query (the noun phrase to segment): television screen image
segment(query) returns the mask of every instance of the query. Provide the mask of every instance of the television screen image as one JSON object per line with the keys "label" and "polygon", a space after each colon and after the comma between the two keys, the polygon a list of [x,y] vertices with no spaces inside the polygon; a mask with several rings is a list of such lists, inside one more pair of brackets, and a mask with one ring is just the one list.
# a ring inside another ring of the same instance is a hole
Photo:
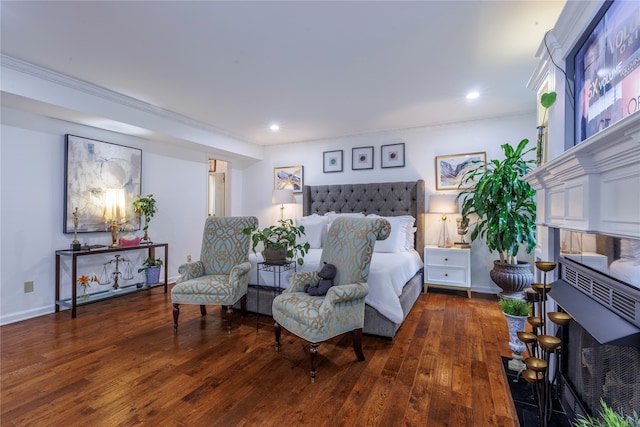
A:
{"label": "television screen image", "polygon": [[640,2],[615,0],[609,7],[588,36],[574,57],[575,81],[575,141],[579,143],[620,120],[640,110]]}

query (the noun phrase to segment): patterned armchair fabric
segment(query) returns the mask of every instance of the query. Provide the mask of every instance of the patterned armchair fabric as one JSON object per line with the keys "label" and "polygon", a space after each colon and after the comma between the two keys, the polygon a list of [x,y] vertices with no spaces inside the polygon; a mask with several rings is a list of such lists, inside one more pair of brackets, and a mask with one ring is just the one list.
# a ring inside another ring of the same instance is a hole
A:
{"label": "patterned armchair fabric", "polygon": [[177,331],[179,311],[179,304],[192,304],[201,305],[201,314],[206,315],[205,305],[220,305],[227,306],[228,329],[230,330],[231,308],[237,301],[246,296],[249,279],[250,264],[248,258],[250,247],[250,236],[243,234],[242,230],[248,227],[258,228],[258,220],[254,217],[208,217],[204,227],[200,261],[181,265],[179,269],[180,277],[172,289],[171,296],[173,305],[174,327]]}
{"label": "patterned armchair fabric", "polygon": [[334,264],[338,270],[334,283],[325,296],[311,296],[304,292],[304,285],[308,283],[317,283],[319,279],[317,272],[295,273],[290,277],[289,287],[274,299],[272,307],[273,317],[276,323],[276,350],[280,345],[280,326],[311,343],[312,381],[315,377],[315,359],[318,343],[346,332],[352,332],[354,336],[354,350],[359,360],[364,360],[361,345],[361,334],[364,323],[365,298],[368,293],[367,282],[375,240],[385,240],[390,235],[391,225],[387,220],[380,218],[338,218],[333,223],[329,231],[320,261]]}

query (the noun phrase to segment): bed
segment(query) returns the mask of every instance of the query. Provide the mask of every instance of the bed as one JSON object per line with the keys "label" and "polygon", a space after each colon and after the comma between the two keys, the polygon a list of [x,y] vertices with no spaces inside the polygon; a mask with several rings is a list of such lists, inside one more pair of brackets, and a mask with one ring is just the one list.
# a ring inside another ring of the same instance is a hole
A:
{"label": "bed", "polygon": [[616,239],[615,250],[615,258],[611,263],[609,267],[609,275],[634,287],[640,290],[640,240],[636,239]]}
{"label": "bed", "polygon": [[[395,223],[405,223],[407,217],[413,217],[415,221],[411,237],[412,248],[397,252],[378,251],[378,246],[383,244],[389,247],[394,244],[391,236],[386,243],[378,242],[372,260],[368,284],[369,294],[366,299],[364,333],[389,338],[393,338],[421,293],[423,284],[423,271],[422,248],[424,248],[424,221],[425,203],[424,180],[404,182],[303,186],[303,218],[296,219],[311,233],[312,221],[316,221],[318,217],[331,217],[347,214],[364,215],[375,215],[392,218],[392,237]],[[247,298],[247,310],[270,315],[273,296],[274,275],[272,271],[258,271],[257,266],[262,260],[261,255],[251,253],[250,258],[252,268]],[[314,246],[304,258],[304,265],[295,267],[297,271],[311,271],[319,269],[319,261],[322,249],[318,245]],[[280,283],[282,287],[286,287],[288,275],[293,271],[282,272]]]}

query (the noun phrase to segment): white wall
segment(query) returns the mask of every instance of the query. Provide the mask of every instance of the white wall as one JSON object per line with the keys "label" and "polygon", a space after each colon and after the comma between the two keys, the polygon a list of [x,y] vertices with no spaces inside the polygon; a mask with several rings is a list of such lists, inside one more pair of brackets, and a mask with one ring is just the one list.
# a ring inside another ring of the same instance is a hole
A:
{"label": "white wall", "polygon": [[[153,241],[169,243],[169,277],[175,281],[178,267],[189,256],[199,259],[202,227],[207,214],[207,160],[213,154],[97,129],[4,108],[0,130],[0,208],[0,323],[4,324],[53,312],[55,293],[55,250],[68,248],[73,236],[62,234],[64,166],[64,135],[68,133],[143,149],[142,194],[154,194],[160,209],[149,225]],[[270,225],[279,218],[279,208],[271,204],[274,167],[303,164],[304,180],[307,184],[358,183],[425,179],[427,196],[435,193],[435,156],[482,151],[487,152],[487,159],[502,158],[501,143],[515,144],[525,137],[533,139],[535,135],[535,118],[533,114],[365,135],[299,144],[266,147],[264,160],[242,169],[231,164],[228,199],[230,215],[257,215],[262,226]],[[493,257],[482,242],[476,241],[472,247],[472,283],[474,292],[498,292],[489,277]],[[380,169],[380,146],[398,142],[405,142],[405,168]],[[351,147],[374,146],[374,170],[351,171]],[[344,149],[344,172],[326,174],[322,172],[322,152],[336,149]],[[110,244],[110,233],[83,233],[78,236],[82,244]],[[436,243],[439,216],[427,215],[427,244]],[[79,274],[99,274],[104,259],[86,260],[80,266]],[[294,217],[302,214],[301,196],[297,196],[298,205],[286,205],[285,216]],[[69,266],[63,265],[63,291],[70,292]],[[24,281],[34,281],[34,293],[23,293]],[[455,216],[450,216],[450,234],[456,237]]]}
{"label": "white wall", "polygon": [[[64,134],[69,133],[104,141],[143,149],[142,194],[153,193],[158,205],[158,212],[150,223],[149,234],[155,242],[169,242],[168,275],[175,280],[178,267],[190,255],[197,260],[200,252],[202,227],[207,214],[207,153],[174,147],[166,144],[83,126],[3,108],[0,132],[0,205],[2,209],[0,219],[0,323],[4,324],[54,311],[55,287],[55,250],[68,248],[74,235],[62,233],[64,170]],[[112,241],[109,233],[82,233],[77,236],[82,244],[108,244]],[[93,259],[80,266],[78,274],[98,274],[104,260]],[[34,293],[23,293],[24,281],[34,281]],[[63,266],[65,292],[69,292],[70,286],[67,266]],[[239,212],[239,199],[232,198],[231,213]],[[241,185],[241,171],[231,171]],[[237,192],[235,180],[231,187]]]}
{"label": "white wall", "polygon": [[[271,204],[271,192],[273,188],[273,167],[304,165],[304,183],[314,185],[322,184],[361,183],[425,179],[427,209],[429,196],[436,193],[435,176],[435,156],[483,151],[487,153],[487,160],[504,158],[500,146],[505,143],[515,145],[525,138],[530,138],[532,148],[536,133],[535,114],[468,122],[333,139],[301,144],[290,144],[266,147],[264,160],[245,169],[243,177],[246,183],[243,201],[243,212],[258,216],[261,227],[271,225],[279,219],[280,211],[278,207]],[[483,242],[477,241],[472,244],[472,290],[479,292],[496,292],[500,290],[490,279],[489,272],[493,267],[494,256],[488,252]],[[380,146],[405,142],[405,168],[384,169],[380,167]],[[351,171],[351,148],[374,145],[374,170]],[[343,149],[343,173],[323,173],[323,151]],[[426,220],[426,244],[436,244],[439,227],[439,215],[428,214]],[[297,205],[285,205],[285,217],[301,216],[302,210],[302,198],[297,195]],[[457,237],[455,215],[450,215],[449,220],[449,234]],[[522,251],[520,259],[530,261],[534,260]],[[443,195],[448,192],[437,191]]]}

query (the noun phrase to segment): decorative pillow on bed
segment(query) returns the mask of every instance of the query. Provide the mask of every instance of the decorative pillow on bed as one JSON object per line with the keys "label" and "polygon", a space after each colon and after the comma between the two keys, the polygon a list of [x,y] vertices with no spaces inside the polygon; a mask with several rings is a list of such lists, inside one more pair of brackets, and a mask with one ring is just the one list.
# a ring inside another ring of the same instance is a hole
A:
{"label": "decorative pillow on bed", "polygon": [[332,211],[325,213],[325,217],[328,218],[327,230],[329,229],[332,223],[336,218],[343,217],[364,217],[366,216],[362,213],[337,213],[333,211]]}
{"label": "decorative pillow on bed", "polygon": [[628,239],[622,238],[620,241],[620,258],[629,260],[634,262],[634,264],[640,265],[640,240],[634,239]]}
{"label": "decorative pillow on bed", "polygon": [[374,248],[374,252],[385,253],[396,253],[403,252],[408,250],[408,245],[411,244],[410,249],[413,249],[415,228],[414,229],[415,218],[409,215],[382,217],[375,214],[371,214],[366,217],[387,219],[391,225],[391,234],[387,239],[380,241],[376,241]]}
{"label": "decorative pillow on bed", "polygon": [[299,239],[303,244],[306,240],[310,245],[310,249],[322,249],[327,233],[327,225],[330,221],[327,217],[316,214],[300,218],[296,218],[296,226],[304,226],[305,234]]}

